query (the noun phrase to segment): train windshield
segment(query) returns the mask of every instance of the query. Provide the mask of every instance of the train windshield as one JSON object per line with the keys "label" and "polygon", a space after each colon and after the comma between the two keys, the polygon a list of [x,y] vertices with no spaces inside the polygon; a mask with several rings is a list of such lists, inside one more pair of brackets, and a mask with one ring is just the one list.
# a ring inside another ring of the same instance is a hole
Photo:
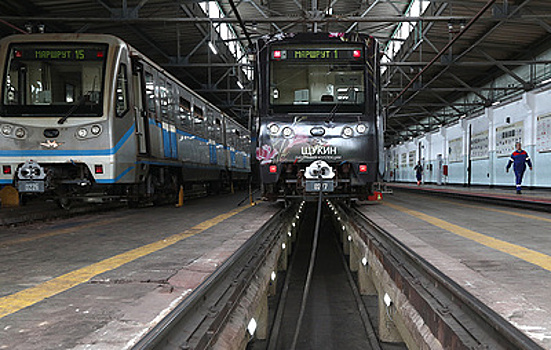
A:
{"label": "train windshield", "polygon": [[364,111],[365,95],[365,75],[366,67],[362,47],[344,47],[318,49],[303,47],[298,48],[288,47],[273,48],[270,53],[270,108],[280,113],[312,111],[314,106],[316,112],[360,112]]}
{"label": "train windshield", "polygon": [[10,46],[8,53],[2,100],[2,114],[6,116],[28,116],[32,117],[49,116],[57,117],[70,113],[71,117],[88,116],[101,116],[103,110],[102,106],[105,64],[107,52],[107,45],[97,44],[51,44],[36,43],[32,44],[18,44]]}

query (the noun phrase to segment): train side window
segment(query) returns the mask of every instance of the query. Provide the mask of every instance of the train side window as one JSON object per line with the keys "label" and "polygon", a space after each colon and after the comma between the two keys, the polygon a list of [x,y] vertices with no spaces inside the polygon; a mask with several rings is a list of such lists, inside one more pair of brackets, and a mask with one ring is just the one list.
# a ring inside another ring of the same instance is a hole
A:
{"label": "train side window", "polygon": [[119,68],[119,72],[117,73],[116,88],[116,113],[117,117],[123,117],[128,111],[128,89],[127,70],[125,64],[121,64]]}
{"label": "train side window", "polygon": [[155,99],[154,78],[152,74],[146,72],[145,75],[146,90],[147,106],[149,112],[154,113],[155,113]]}
{"label": "train side window", "polygon": [[203,110],[200,106],[194,105],[193,112],[193,119],[194,129],[198,134],[202,134],[204,130],[204,119]]}
{"label": "train side window", "polygon": [[190,102],[183,97],[179,97],[179,116],[181,125],[188,128],[191,128],[191,106]]}
{"label": "train side window", "polygon": [[171,84],[167,82],[167,101],[168,105],[167,106],[168,112],[168,116],[171,121],[175,120],[174,119],[174,114],[173,112],[174,108],[173,103],[174,105],[174,97],[173,88],[172,84]]}
{"label": "train side window", "polygon": [[160,80],[159,89],[160,107],[161,117],[165,122],[168,118],[168,92],[166,87],[166,83],[164,80]]}
{"label": "train side window", "polygon": [[216,118],[214,122],[214,126],[215,130],[216,138],[215,138],[218,143],[222,143],[223,142],[222,137],[222,122],[220,118]]}
{"label": "train side window", "polygon": [[209,139],[214,140],[216,136],[215,132],[214,117],[212,111],[208,110],[207,113],[207,119],[206,117],[207,123],[207,135]]}

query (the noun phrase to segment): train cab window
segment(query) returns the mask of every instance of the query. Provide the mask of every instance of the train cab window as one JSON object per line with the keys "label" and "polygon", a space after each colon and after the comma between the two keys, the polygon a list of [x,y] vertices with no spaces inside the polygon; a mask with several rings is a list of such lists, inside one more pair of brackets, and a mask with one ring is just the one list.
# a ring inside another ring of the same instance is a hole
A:
{"label": "train cab window", "polygon": [[[269,61],[270,107],[276,112],[287,113],[291,112],[306,111],[314,104],[319,111],[332,111],[335,107],[340,112],[359,112],[363,110],[365,101],[366,89],[370,83],[366,78],[367,70],[365,63],[351,56],[353,52],[358,51],[359,47],[352,45],[346,46],[340,45],[319,50],[318,44],[306,44],[298,46],[290,45],[273,48],[279,52],[285,51],[290,56],[285,59]],[[317,55],[314,59],[310,55]]]}
{"label": "train cab window", "polygon": [[115,106],[116,104],[116,113],[117,117],[123,117],[128,110],[128,89],[127,70],[125,64],[120,64],[119,70],[117,74],[116,85],[116,92],[115,97],[116,101]]}
{"label": "train cab window", "polygon": [[33,43],[11,44],[7,50],[4,74],[3,95],[4,116],[11,116],[48,117],[70,113],[70,117],[86,117],[101,116],[103,112],[103,92],[105,69],[105,60],[107,56],[107,45],[86,43],[48,43],[37,42]]}
{"label": "train cab window", "polygon": [[179,97],[179,116],[181,125],[185,127],[190,128],[192,127],[191,120],[191,106],[190,102],[183,97]]}
{"label": "train cab window", "polygon": [[145,75],[146,95],[147,103],[147,107],[149,112],[154,113],[156,112],[155,107],[155,95],[154,78],[152,74],[146,72]]}

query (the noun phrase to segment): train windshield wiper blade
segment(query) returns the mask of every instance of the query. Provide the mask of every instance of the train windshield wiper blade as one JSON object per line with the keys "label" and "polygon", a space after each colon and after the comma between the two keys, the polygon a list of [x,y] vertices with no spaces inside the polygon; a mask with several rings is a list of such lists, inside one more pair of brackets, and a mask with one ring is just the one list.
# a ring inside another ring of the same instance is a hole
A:
{"label": "train windshield wiper blade", "polygon": [[87,97],[90,95],[91,91],[90,91],[80,97],[76,104],[73,105],[67,112],[64,116],[59,119],[57,123],[59,124],[63,124],[77,109],[79,107],[83,105]]}

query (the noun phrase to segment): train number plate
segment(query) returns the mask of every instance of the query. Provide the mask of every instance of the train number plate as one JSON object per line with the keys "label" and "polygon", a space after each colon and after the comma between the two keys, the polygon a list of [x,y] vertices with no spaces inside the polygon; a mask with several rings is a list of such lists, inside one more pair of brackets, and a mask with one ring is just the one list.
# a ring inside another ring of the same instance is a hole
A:
{"label": "train number plate", "polygon": [[34,193],[39,192],[44,192],[44,182],[42,181],[21,181],[19,182],[18,183],[18,188],[19,192],[25,193],[34,192]]}
{"label": "train number plate", "polygon": [[321,181],[309,180],[311,181],[306,181],[306,192],[317,192],[321,191],[326,192],[333,192],[334,190],[334,184],[332,180],[326,181]]}

